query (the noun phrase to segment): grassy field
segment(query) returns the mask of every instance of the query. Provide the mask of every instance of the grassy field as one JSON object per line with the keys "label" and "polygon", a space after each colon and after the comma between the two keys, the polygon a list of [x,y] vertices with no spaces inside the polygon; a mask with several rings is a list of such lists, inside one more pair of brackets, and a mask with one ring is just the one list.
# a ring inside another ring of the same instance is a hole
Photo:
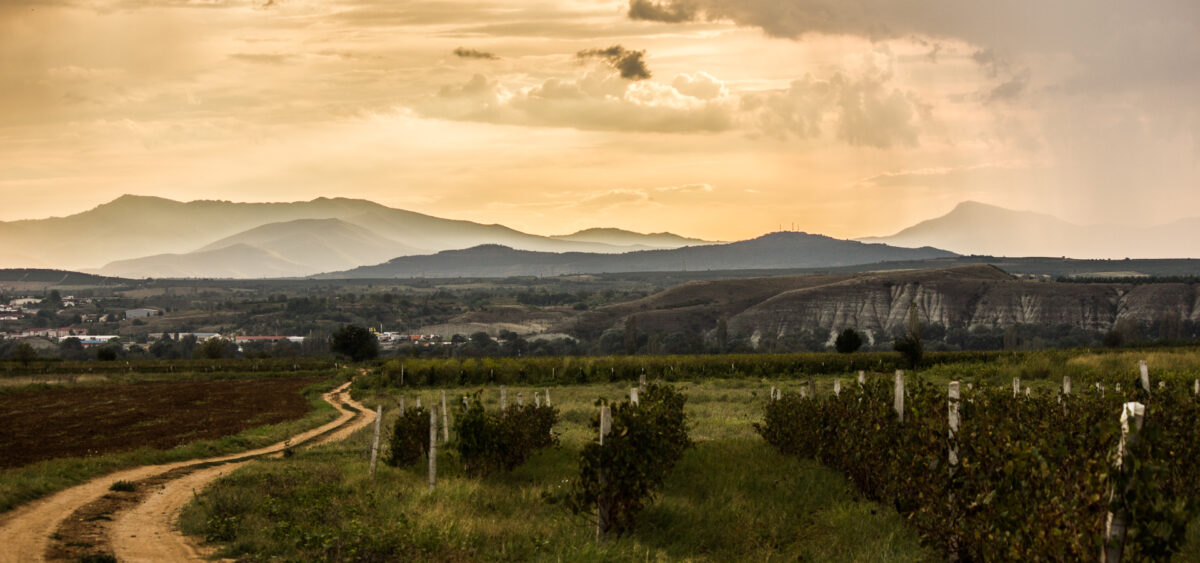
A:
{"label": "grassy field", "polygon": [[[669,476],[661,498],[646,510],[637,529],[627,536],[598,545],[592,521],[572,514],[551,499],[577,475],[577,451],[592,437],[588,425],[597,397],[620,398],[629,389],[624,383],[550,388],[553,404],[561,410],[561,445],[544,450],[513,472],[480,479],[466,478],[454,456],[441,449],[437,490],[427,492],[425,467],[393,468],[382,464],[374,481],[367,476],[368,433],[283,460],[265,460],[235,473],[201,494],[182,514],[183,529],[223,545],[222,554],[254,560],[280,557],[286,560],[394,560],[407,558],[458,560],[517,560],[910,561],[931,559],[893,510],[861,499],[841,476],[814,463],[776,455],[754,432],[751,424],[759,418],[770,384],[755,379],[678,384],[687,396],[692,438],[697,442]],[[389,393],[363,397],[364,405],[384,404],[386,428],[396,414],[397,396]],[[404,394],[409,405],[419,396],[426,406],[440,397],[433,390]],[[522,392],[526,401],[544,388],[509,387],[510,403]],[[485,406],[491,410],[499,409],[497,388],[487,388]],[[448,401],[453,401],[473,389],[448,389]]]}
{"label": "grassy field", "polygon": [[[258,426],[224,437],[194,441],[168,449],[141,448],[133,450],[82,457],[64,457],[0,470],[0,512],[7,511],[18,505],[87,481],[95,477],[121,469],[143,465],[166,463],[239,452],[264,446],[281,441],[290,436],[333,420],[338,412],[320,398],[320,394],[336,386],[340,380],[330,378],[322,382],[308,387],[304,392],[311,407],[308,413],[299,418],[274,424]],[[5,396],[27,393],[31,387],[13,387],[4,390]],[[112,386],[97,382],[88,382],[85,387],[101,390]],[[152,380],[161,380],[161,377],[147,376]]]}

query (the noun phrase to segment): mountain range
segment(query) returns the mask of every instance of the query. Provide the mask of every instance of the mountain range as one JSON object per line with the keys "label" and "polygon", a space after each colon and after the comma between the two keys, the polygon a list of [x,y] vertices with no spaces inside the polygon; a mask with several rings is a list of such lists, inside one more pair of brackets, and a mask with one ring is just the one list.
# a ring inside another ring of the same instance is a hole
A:
{"label": "mountain range", "polygon": [[1134,227],[1111,225],[1076,225],[1049,215],[1025,211],[1016,211],[978,202],[968,201],[959,204],[946,215],[918,223],[889,236],[861,238],[857,240],[908,247],[934,246],[962,254],[998,256],[1061,256],[1075,258],[1200,258],[1200,218],[1185,219],[1161,225]]}
{"label": "mountain range", "polygon": [[440,218],[357,199],[325,198],[289,203],[239,203],[209,200],[182,202],[157,197],[126,195],[90,210],[65,217],[0,222],[0,267],[67,269],[117,277],[243,278],[329,276],[370,277],[425,276],[430,277],[546,275],[593,272],[829,268],[944,258],[958,254],[996,256],[1067,256],[1075,258],[1200,257],[1200,218],[1147,227],[1080,226],[1043,214],[1011,210],[976,202],[963,202],[944,216],[921,222],[889,236],[848,241],[796,232],[775,233],[747,241],[718,243],[661,232],[645,234],[610,228],[593,228],[566,235],[544,236],[524,233],[502,225]]}
{"label": "mountain range", "polygon": [[433,255],[400,257],[381,264],[317,276],[324,278],[370,278],[547,276],[594,273],[705,270],[782,269],[847,266],[902,260],[921,260],[952,257],[953,253],[927,247],[911,249],[836,239],[826,236],[795,232],[778,232],[739,242],[612,254],[571,252],[557,253],[525,251],[498,245],[484,245],[463,250],[444,251]]}
{"label": "mountain range", "polygon": [[69,216],[35,220],[0,222],[0,267],[50,267],[126,277],[294,277],[378,263],[396,257],[495,243],[530,251],[614,253],[708,243],[665,233],[647,235],[614,229],[596,229],[554,237],[527,234],[501,225],[447,219],[391,208],[367,200],[318,198],[311,201],[284,203],[236,203],[224,201],[181,202],[157,197],[126,195],[90,210]]}

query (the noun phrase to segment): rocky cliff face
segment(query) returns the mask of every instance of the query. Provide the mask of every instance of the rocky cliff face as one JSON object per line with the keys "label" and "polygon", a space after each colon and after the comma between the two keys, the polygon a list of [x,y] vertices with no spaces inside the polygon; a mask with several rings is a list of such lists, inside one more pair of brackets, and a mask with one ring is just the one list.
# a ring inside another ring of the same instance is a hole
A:
{"label": "rocky cliff face", "polygon": [[1067,325],[1093,331],[1109,330],[1118,320],[1153,321],[1169,317],[1181,320],[1200,321],[1200,292],[1194,284],[1088,284],[1024,281],[1015,279],[992,267],[980,266],[939,270],[857,276],[829,284],[786,291],[747,308],[730,319],[730,328],[743,334],[780,336],[800,330],[836,330],[852,327],[878,335],[891,334],[905,327],[910,304],[916,304],[922,323],[957,328],[1000,328],[1016,324]]}

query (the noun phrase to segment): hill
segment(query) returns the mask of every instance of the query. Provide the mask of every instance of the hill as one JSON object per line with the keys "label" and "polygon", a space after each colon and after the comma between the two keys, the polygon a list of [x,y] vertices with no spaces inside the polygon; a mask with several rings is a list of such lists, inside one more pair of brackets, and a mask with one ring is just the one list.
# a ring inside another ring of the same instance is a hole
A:
{"label": "hill", "polygon": [[667,248],[712,244],[712,242],[698,239],[684,237],[667,232],[645,234],[612,228],[593,228],[583,230],[567,235],[557,235],[550,238],[579,242],[586,242],[620,246],[642,249]]}
{"label": "hill", "polygon": [[616,255],[577,252],[555,253],[521,251],[498,245],[486,245],[459,251],[447,251],[432,255],[403,257],[379,265],[358,268],[343,272],[321,274],[322,278],[502,277],[527,275],[546,276],[586,273],[784,268],[830,267],[900,260],[914,260],[953,256],[952,253],[930,248],[912,249],[898,248],[880,244],[868,244],[803,233],[780,232],[741,242],[687,247],[668,250],[639,251]]}
{"label": "hill", "polygon": [[[244,244],[292,258],[299,257],[284,247],[307,227],[318,229],[308,239],[309,243],[325,235],[334,237],[320,244],[325,248],[298,263],[314,267],[310,271],[328,271],[374,263],[401,255],[435,252],[493,243],[526,250],[560,252],[574,251],[619,253],[643,246],[624,246],[591,241],[562,239],[527,234],[502,226],[439,218],[410,211],[390,208],[367,200],[339,198],[280,203],[237,203],[225,201],[202,201],[182,202],[156,197],[126,195],[87,211],[63,217],[0,223],[0,267],[46,266],[74,270],[103,268],[113,262],[166,254],[184,255],[200,250],[214,250],[219,246]],[[167,270],[153,270],[154,261],[140,262],[141,272],[158,277],[170,275]],[[338,220],[339,224],[293,223],[306,220]],[[370,250],[387,246],[395,252],[381,255]],[[174,259],[175,267],[188,269],[184,263]],[[321,263],[318,255],[337,259]],[[367,239],[365,256],[357,256]],[[662,245],[669,237],[651,239]]]}
{"label": "hill", "polygon": [[292,262],[274,253],[244,244],[236,244],[216,249],[183,254],[164,254],[135,259],[115,261],[105,266],[104,272],[120,272],[127,278],[282,278],[303,276],[311,271],[310,267]]}
{"label": "hill", "polygon": [[1018,324],[1068,327],[1092,332],[1109,330],[1121,319],[1153,324],[1168,317],[1182,321],[1200,322],[1200,284],[1176,283],[1143,284],[1101,283],[1067,283],[1019,280],[992,266],[978,265],[938,269],[866,273],[793,276],[690,282],[632,302],[614,305],[587,312],[560,329],[593,339],[607,329],[620,329],[631,315],[636,317],[636,327],[644,333],[698,332],[712,334],[720,318],[725,318],[731,335],[745,336],[755,343],[763,339],[786,339],[812,330],[829,337],[848,326],[866,332],[870,340],[887,340],[906,327],[909,306],[916,305],[923,324],[963,330],[996,329]]}
{"label": "hill", "polygon": [[[214,242],[194,252],[182,254],[166,254],[113,262],[95,271],[102,274],[130,277],[245,277],[256,278],[309,275],[333,268],[350,268],[363,264],[375,263],[400,255],[414,253],[416,249],[382,238],[363,228],[338,219],[301,219],[293,221],[267,224]],[[213,257],[219,257],[227,261],[223,263]],[[235,247],[233,251],[220,251]]]}
{"label": "hill", "polygon": [[864,238],[859,240],[907,247],[930,246],[947,249],[962,254],[976,254],[996,256],[1059,256],[1077,258],[1171,258],[1200,257],[1200,247],[1195,242],[1200,236],[1200,219],[1189,219],[1158,226],[1128,227],[1109,225],[1076,225],[1048,215],[1024,211],[1016,211],[968,200],[960,204],[944,216],[921,222],[889,236]]}

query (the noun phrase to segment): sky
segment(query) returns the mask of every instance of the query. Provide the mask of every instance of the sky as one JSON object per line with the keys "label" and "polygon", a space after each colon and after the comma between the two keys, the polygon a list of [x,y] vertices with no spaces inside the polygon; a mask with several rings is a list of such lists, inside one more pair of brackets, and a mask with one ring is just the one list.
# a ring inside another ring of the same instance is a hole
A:
{"label": "sky", "polygon": [[843,237],[887,235],[971,200],[1051,214],[1076,223],[1159,224],[1200,214],[1200,7],[1194,0],[1010,0],[986,3],[957,0],[523,0],[519,2],[392,0],[3,0],[0,14],[0,221],[74,214],[128,193],[183,200],[292,201],[348,196],[443,217],[501,224],[547,236],[600,226],[722,240],[747,239],[782,227]]}

